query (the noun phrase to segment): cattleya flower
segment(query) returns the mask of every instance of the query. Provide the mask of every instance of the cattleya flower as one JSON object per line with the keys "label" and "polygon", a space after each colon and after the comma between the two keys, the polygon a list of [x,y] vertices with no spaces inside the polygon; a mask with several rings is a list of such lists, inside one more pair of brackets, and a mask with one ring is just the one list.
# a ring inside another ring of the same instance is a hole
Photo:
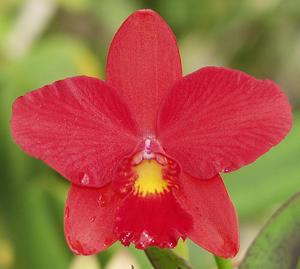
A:
{"label": "cattleya flower", "polygon": [[28,154],[44,161],[72,183],[65,209],[65,233],[68,244],[74,253],[87,255],[102,251],[118,240],[125,246],[132,244],[141,249],[151,246],[173,249],[179,239],[189,238],[197,244],[218,256],[231,257],[237,253],[239,246],[238,225],[235,210],[219,173],[233,171],[252,162],[283,139],[291,128],[291,108],[285,95],[276,84],[269,80],[258,80],[240,71],[217,67],[206,67],[183,77],[179,53],[173,33],[160,16],[151,10],[140,10],[131,15],[123,24],[115,36],[110,47],[106,69],[106,80],[84,76],[67,78],[28,93],[14,101],[11,125],[14,141]]}

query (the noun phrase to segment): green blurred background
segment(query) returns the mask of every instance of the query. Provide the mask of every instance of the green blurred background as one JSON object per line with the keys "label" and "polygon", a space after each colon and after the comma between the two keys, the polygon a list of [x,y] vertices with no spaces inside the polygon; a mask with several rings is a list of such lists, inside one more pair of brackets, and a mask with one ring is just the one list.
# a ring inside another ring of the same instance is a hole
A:
{"label": "green blurred background", "polygon": [[[185,74],[205,65],[221,65],[240,69],[260,78],[271,78],[281,85],[289,97],[294,109],[294,128],[284,142],[253,164],[225,177],[225,181],[240,216],[242,248],[236,262],[240,261],[246,249],[266,220],[279,205],[300,188],[300,24],[300,1],[294,0],[156,0],[149,1],[118,0],[0,0],[0,7],[0,181],[0,269],[7,269],[98,269],[131,269],[131,263],[137,268],[150,268],[143,252],[130,248],[124,248],[117,244],[107,251],[92,257],[74,257],[66,245],[63,232],[63,208],[69,184],[41,162],[25,155],[12,141],[9,131],[9,123],[12,102],[18,96],[52,81],[80,74],[104,77],[105,61],[109,44],[115,32],[125,18],[136,9],[151,8],[159,12],[171,26],[177,36]],[[212,256],[188,241],[191,263],[197,268],[215,268]]]}

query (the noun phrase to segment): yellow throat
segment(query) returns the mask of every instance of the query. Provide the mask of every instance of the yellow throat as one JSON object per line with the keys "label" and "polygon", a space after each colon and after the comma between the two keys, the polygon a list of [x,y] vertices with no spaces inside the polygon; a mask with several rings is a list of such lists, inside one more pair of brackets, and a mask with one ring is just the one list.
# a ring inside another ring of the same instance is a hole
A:
{"label": "yellow throat", "polygon": [[163,178],[163,167],[157,161],[153,160],[145,160],[141,162],[141,163],[134,167],[134,171],[135,171],[138,177],[135,182],[134,185],[135,192],[140,196],[145,197],[149,195],[159,194],[164,192],[168,187],[168,182],[167,180]]}

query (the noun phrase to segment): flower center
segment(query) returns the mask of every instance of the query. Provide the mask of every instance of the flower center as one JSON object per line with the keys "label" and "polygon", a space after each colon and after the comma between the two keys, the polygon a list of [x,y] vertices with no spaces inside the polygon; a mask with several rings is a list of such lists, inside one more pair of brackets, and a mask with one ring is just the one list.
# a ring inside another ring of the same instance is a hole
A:
{"label": "flower center", "polygon": [[164,178],[163,173],[163,167],[155,160],[145,160],[133,168],[137,176],[137,178],[134,183],[134,189],[135,193],[139,195],[144,197],[148,195],[154,194],[158,194],[163,193],[163,192],[168,190],[168,183],[167,179]]}
{"label": "flower center", "polygon": [[119,185],[118,192],[122,194],[125,194],[131,191],[136,195],[143,197],[162,194],[169,191],[173,188],[178,188],[179,181],[178,180],[178,176],[180,172],[180,168],[177,163],[165,155],[163,151],[157,142],[147,138],[139,148],[140,150],[132,156],[124,160],[119,167],[118,170],[119,179],[115,183]]}

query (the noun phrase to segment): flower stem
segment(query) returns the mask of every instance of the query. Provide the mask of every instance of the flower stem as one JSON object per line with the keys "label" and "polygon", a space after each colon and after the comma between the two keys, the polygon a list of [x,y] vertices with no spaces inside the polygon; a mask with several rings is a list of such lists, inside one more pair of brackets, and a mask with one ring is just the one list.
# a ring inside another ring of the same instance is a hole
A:
{"label": "flower stem", "polygon": [[177,245],[175,249],[174,250],[176,254],[177,254],[183,258],[187,261],[189,261],[189,255],[188,250],[187,243],[181,240],[179,240]]}
{"label": "flower stem", "polygon": [[233,269],[233,267],[230,259],[226,259],[216,256],[214,256],[215,258],[216,263],[218,267],[218,269]]}

